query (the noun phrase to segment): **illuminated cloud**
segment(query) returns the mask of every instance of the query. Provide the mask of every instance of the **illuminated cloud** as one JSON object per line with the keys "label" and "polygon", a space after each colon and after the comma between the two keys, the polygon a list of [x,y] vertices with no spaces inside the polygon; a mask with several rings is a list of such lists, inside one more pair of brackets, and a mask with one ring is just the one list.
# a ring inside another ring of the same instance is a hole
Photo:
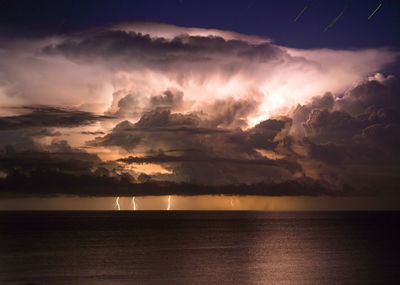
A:
{"label": "illuminated cloud", "polygon": [[[309,193],[359,193],[370,193],[368,187],[377,188],[379,184],[394,190],[399,184],[399,122],[399,82],[395,77],[376,74],[387,64],[395,62],[398,54],[388,49],[342,50],[325,49],[303,50],[280,46],[265,38],[215,30],[176,27],[171,25],[144,23],[127,23],[106,28],[89,30],[71,34],[49,35],[43,38],[15,39],[3,44],[0,53],[0,96],[1,104],[0,131],[3,138],[0,142],[1,155],[9,163],[3,165],[3,172],[9,176],[36,173],[35,164],[48,171],[79,177],[109,178],[109,192],[115,178],[128,188],[132,181],[182,181],[204,185],[248,184],[241,193],[253,191],[250,185],[257,183],[285,185],[287,181],[306,181],[319,184]],[[159,172],[140,173],[142,164],[158,165]],[[102,162],[99,157],[107,150],[115,157],[112,162]],[[221,188],[198,187],[197,191],[217,191]],[[168,194],[166,189],[156,189],[154,195]],[[299,188],[298,196],[307,193],[303,186],[296,184]],[[273,192],[257,190],[261,195]],[[46,164],[38,163],[41,156]]]}
{"label": "illuminated cloud", "polygon": [[184,94],[182,105],[184,111],[204,111],[205,105],[211,101],[232,97],[236,99],[256,99],[260,104],[258,110],[247,119],[254,124],[270,116],[287,112],[290,107],[306,103],[311,97],[320,95],[328,91],[337,94],[344,92],[352,84],[370,74],[379,71],[385,64],[395,61],[396,53],[386,49],[348,50],[332,50],[328,49],[300,50],[276,45],[267,39],[214,30],[181,28],[169,25],[136,23],[113,27],[42,39],[12,41],[4,46],[0,58],[3,73],[0,85],[0,94],[4,105],[14,105],[19,103],[30,104],[70,105],[98,113],[117,107],[119,101],[125,98],[125,103],[137,106],[139,110],[131,112],[139,118],[141,109],[146,109],[154,96],[159,96],[168,90],[177,90]]}
{"label": "illuminated cloud", "polygon": [[[331,99],[326,99],[332,95],[325,95],[325,100],[316,98],[306,106],[300,106],[293,112],[294,124],[294,129],[304,128],[304,132],[294,132],[297,140],[292,142],[291,148],[304,156],[298,160],[307,175],[330,184],[342,184],[347,183],[358,187],[385,188],[385,191],[395,191],[400,184],[399,168],[400,162],[400,154],[397,147],[400,142],[399,132],[400,120],[400,114],[398,110],[399,102],[400,83],[394,76],[383,77],[380,73],[361,82],[349,90],[340,98],[336,98],[333,105]],[[322,101],[329,101],[329,104],[317,104]]]}

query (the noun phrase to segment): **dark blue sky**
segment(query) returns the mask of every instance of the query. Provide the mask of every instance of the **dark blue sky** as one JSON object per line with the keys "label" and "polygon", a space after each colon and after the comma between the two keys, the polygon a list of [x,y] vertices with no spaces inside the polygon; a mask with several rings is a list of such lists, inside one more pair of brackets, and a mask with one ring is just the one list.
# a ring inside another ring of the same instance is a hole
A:
{"label": "dark blue sky", "polygon": [[[335,48],[350,48],[390,46],[396,48],[400,48],[400,1],[396,0],[379,1],[375,0],[276,0],[272,1],[250,0],[221,0],[217,1],[193,0],[125,0],[103,1],[96,0],[80,1],[17,1],[0,1],[0,29],[9,35],[15,34],[34,35],[50,32],[66,32],[124,21],[147,21],[167,23],[181,26],[211,28],[236,31],[241,33],[262,35],[274,39],[277,43],[288,46],[304,48],[326,47]],[[333,27],[324,32],[325,28],[345,8],[345,12]],[[369,21],[367,18],[381,2],[381,9]],[[297,22],[292,21],[307,4],[307,8]]]}

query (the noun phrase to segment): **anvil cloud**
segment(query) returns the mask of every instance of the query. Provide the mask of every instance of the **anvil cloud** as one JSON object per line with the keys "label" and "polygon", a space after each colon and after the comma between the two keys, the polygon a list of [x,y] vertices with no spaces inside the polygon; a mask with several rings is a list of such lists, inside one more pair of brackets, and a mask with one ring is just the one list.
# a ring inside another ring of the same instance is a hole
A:
{"label": "anvil cloud", "polygon": [[[41,38],[13,38],[0,44],[0,134],[1,176],[5,179],[42,171],[64,175],[91,175],[95,178],[107,177],[133,184],[144,180],[183,182],[213,186],[298,181],[311,185],[317,183],[321,193],[344,193],[343,188],[370,194],[384,184],[386,192],[393,192],[399,185],[399,154],[396,146],[399,142],[399,82],[395,77],[378,74],[386,65],[396,61],[398,54],[390,49],[340,50],[325,49],[301,50],[277,45],[271,39],[225,31],[181,27],[152,23],[126,23],[68,34],[48,35]],[[235,187],[234,194],[244,194],[252,188],[243,187],[243,193]],[[197,187],[199,194],[209,189]],[[81,162],[83,167],[69,167]],[[307,195],[306,190],[297,193]]]}

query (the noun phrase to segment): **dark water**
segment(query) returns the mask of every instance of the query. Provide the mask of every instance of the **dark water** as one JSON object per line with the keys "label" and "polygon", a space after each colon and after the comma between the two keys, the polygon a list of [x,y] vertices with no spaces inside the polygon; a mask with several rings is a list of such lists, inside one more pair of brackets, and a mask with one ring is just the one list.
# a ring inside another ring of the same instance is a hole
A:
{"label": "dark water", "polygon": [[222,284],[400,284],[400,212],[394,212],[186,212],[164,212],[0,212],[0,284]]}

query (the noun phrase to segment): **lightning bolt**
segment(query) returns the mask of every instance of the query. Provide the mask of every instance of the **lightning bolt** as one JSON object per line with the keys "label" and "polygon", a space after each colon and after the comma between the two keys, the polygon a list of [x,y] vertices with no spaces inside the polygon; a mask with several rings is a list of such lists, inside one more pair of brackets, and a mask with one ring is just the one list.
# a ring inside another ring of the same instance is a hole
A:
{"label": "lightning bolt", "polygon": [[369,21],[373,16],[380,8],[382,5],[382,1],[378,6],[372,13],[368,18]]}
{"label": "lightning bolt", "polygon": [[120,212],[120,210],[119,197],[118,198],[117,196],[116,201],[115,203],[117,208]]}
{"label": "lightning bolt", "polygon": [[168,202],[167,209],[169,211],[171,207],[171,197],[169,194],[168,198]]}
{"label": "lightning bolt", "polygon": [[334,25],[340,18],[344,13],[347,7],[345,7],[338,16],[334,18],[331,22],[324,30],[325,33],[329,28],[330,28],[334,26]]}
{"label": "lightning bolt", "polygon": [[300,12],[296,17],[294,20],[294,22],[296,22],[306,10],[308,8],[307,4]]}
{"label": "lightning bolt", "polygon": [[132,206],[134,211],[136,211],[136,208],[135,197],[132,197]]}

